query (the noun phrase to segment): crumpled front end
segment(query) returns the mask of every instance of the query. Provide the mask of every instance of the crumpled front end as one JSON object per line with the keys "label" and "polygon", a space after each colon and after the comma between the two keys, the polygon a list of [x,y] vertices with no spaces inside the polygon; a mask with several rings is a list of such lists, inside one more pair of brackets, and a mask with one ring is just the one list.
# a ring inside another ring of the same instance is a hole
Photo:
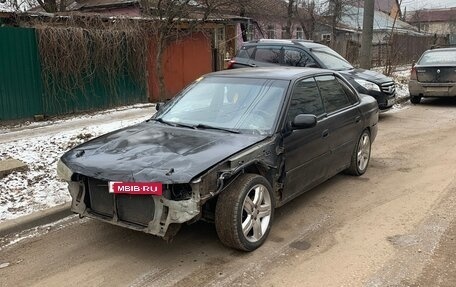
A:
{"label": "crumpled front end", "polygon": [[162,196],[148,195],[114,194],[109,192],[108,182],[90,177],[79,176],[78,180],[69,182],[69,189],[72,199],[71,210],[83,217],[90,217],[120,226],[152,234],[158,236],[168,238],[172,237],[178,230],[179,224],[198,219],[200,214],[200,198],[198,190],[193,191],[190,184],[164,185],[164,192]]}

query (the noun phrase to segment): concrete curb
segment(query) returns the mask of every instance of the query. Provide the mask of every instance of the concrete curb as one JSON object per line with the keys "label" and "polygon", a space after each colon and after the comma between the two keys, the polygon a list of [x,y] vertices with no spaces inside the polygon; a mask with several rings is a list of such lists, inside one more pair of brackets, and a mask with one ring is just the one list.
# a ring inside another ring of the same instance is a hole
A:
{"label": "concrete curb", "polygon": [[65,204],[59,205],[51,208],[35,212],[31,214],[27,215],[14,219],[8,220],[0,224],[0,237],[3,237],[9,234],[15,233],[38,226],[54,222],[68,216],[72,214],[70,210],[70,202]]}

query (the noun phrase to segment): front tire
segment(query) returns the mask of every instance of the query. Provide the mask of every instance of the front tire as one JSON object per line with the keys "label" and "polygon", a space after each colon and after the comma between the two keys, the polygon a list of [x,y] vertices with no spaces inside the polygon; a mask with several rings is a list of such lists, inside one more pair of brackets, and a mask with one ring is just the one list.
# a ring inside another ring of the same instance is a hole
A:
{"label": "front tire", "polygon": [[262,245],[265,241],[270,231],[271,226],[274,214],[275,203],[270,183],[264,177],[254,174],[243,174],[236,179],[228,188],[219,195],[216,206],[215,219],[215,226],[219,238],[224,245],[237,249],[245,251],[253,251]]}
{"label": "front tire", "polygon": [[410,98],[410,102],[414,104],[419,104],[421,100],[421,97],[419,96],[411,96]]}
{"label": "front tire", "polygon": [[347,170],[347,173],[353,175],[358,176],[363,175],[366,171],[370,160],[371,148],[371,141],[370,134],[368,130],[364,130],[361,135],[355,148],[352,155],[350,166]]}

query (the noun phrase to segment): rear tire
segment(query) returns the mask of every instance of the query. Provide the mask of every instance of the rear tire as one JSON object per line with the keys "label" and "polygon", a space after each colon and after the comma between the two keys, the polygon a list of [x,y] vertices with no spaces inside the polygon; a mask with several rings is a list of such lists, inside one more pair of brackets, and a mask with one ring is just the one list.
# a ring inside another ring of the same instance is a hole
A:
{"label": "rear tire", "polygon": [[410,102],[414,104],[419,104],[421,100],[421,96],[411,96],[410,98]]}
{"label": "rear tire", "polygon": [[349,174],[357,176],[363,175],[366,171],[370,160],[371,148],[371,142],[370,133],[366,128],[362,133],[356,145],[352,155],[350,166],[346,171]]}
{"label": "rear tire", "polygon": [[274,213],[275,203],[270,184],[264,177],[254,174],[243,174],[236,179],[228,188],[219,195],[216,206],[215,217],[215,226],[219,238],[224,245],[237,249],[245,251],[253,251],[262,245],[265,241],[270,231]]}

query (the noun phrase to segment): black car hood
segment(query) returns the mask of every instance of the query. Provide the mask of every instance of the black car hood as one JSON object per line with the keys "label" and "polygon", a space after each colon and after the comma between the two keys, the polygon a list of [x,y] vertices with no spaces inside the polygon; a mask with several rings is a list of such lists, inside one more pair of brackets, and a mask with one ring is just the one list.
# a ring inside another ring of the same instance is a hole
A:
{"label": "black car hood", "polygon": [[143,123],[126,128],[101,136],[76,147],[62,156],[62,160],[73,172],[103,180],[120,181],[156,181],[164,183],[188,183],[195,177],[209,168],[236,153],[264,139],[265,136],[256,135],[236,134],[210,130],[197,130],[193,129],[167,126],[156,122],[143,122]]}
{"label": "black car hood", "polygon": [[382,84],[387,82],[391,82],[394,81],[390,78],[386,76],[381,73],[369,70],[362,69],[358,68],[358,69],[345,70],[339,71],[338,72],[342,74],[350,77],[356,79],[362,79],[367,80],[373,82],[377,84]]}

